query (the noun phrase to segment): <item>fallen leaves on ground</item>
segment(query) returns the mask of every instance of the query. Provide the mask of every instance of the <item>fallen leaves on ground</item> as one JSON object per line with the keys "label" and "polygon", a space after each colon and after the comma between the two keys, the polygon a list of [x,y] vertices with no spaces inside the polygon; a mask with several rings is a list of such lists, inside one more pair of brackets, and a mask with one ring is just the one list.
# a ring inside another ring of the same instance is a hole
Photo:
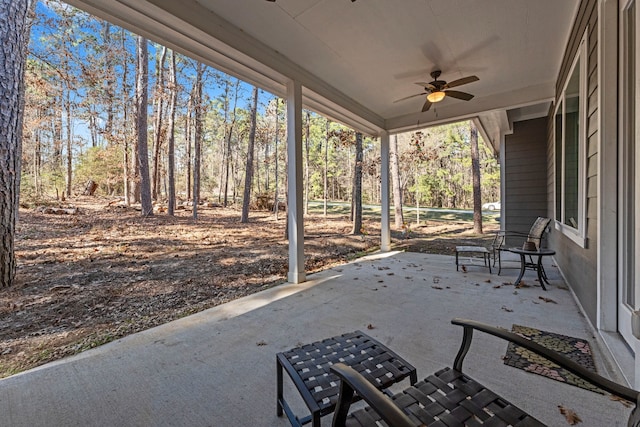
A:
{"label": "fallen leaves on ground", "polygon": [[511,309],[505,306],[502,306],[501,309],[506,312],[513,312],[513,309]]}
{"label": "fallen leaves on ground", "polygon": [[567,408],[566,407],[562,405],[558,405],[558,408],[561,414],[565,416],[565,418],[570,425],[575,425],[582,422],[581,418],[571,409]]}
{"label": "fallen leaves on ground", "polygon": [[543,301],[547,303],[552,303],[556,304],[558,303],[554,300],[553,299],[541,296],[538,297],[538,298]]}
{"label": "fallen leaves on ground", "polygon": [[630,408],[634,406],[633,404],[625,399],[619,397],[614,395],[610,395],[610,400],[618,402],[625,406],[626,408]]}
{"label": "fallen leaves on ground", "polygon": [[[133,207],[105,208],[104,199],[99,197],[76,197],[71,202],[80,207],[79,215],[46,215],[34,209],[21,208],[16,233],[16,254],[18,267],[15,286],[0,293],[0,378],[95,347],[118,338],[144,330],[265,289],[287,281],[288,244],[283,235],[285,224],[283,217],[277,220],[268,212],[251,211],[249,224],[239,223],[240,213],[235,207],[198,208],[198,221],[194,222],[190,211],[180,210],[172,217],[162,213],[145,219]],[[305,271],[309,273],[340,264],[379,244],[378,230],[379,222],[367,220],[367,227],[373,233],[364,240],[348,234],[350,222],[338,216],[325,217],[312,215],[305,223]]]}

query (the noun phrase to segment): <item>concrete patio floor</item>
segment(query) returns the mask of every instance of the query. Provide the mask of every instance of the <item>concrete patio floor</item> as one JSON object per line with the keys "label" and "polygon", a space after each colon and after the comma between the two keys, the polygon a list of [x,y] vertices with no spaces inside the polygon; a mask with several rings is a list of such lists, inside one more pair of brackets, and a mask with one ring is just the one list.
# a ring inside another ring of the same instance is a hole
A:
{"label": "concrete patio floor", "polygon": [[[313,275],[301,285],[285,284],[119,340],[87,352],[0,380],[0,426],[288,426],[287,419],[275,416],[275,354],[300,344],[359,329],[380,340],[417,367],[419,379],[453,362],[463,330],[449,323],[453,317],[469,318],[508,328],[518,324],[590,340],[599,373],[620,380],[600,351],[599,344],[550,259],[545,268],[552,284],[545,293],[534,280],[535,272],[527,272],[523,280],[532,286],[518,289],[502,283],[515,280],[518,270],[503,270],[502,276],[490,275],[486,269],[462,256],[467,272],[455,270],[454,257],[414,253],[375,254]],[[506,343],[477,333],[464,367],[467,373],[550,426],[568,425],[558,409],[559,404],[574,410],[583,421],[580,426],[625,426],[630,409],[601,395],[503,365]],[[297,411],[304,408],[285,375],[285,395]],[[324,417],[323,426],[330,425],[331,417]],[[549,298],[555,302],[546,302],[539,297]]]}

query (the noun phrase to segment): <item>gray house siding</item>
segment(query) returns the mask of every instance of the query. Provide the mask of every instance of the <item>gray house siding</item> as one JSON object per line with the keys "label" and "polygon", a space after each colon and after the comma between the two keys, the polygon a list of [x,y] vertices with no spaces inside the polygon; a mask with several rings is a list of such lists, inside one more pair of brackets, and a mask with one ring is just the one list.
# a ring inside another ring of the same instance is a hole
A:
{"label": "gray house siding", "polygon": [[[584,171],[585,186],[584,190],[586,243],[584,249],[557,230],[553,230],[549,239],[549,246],[556,251],[555,259],[569,285],[576,295],[592,324],[597,325],[597,229],[598,131],[597,50],[598,39],[597,22],[598,17],[596,0],[586,0],[581,3],[570,37],[560,71],[556,88],[558,97],[561,93],[583,36],[588,29],[587,64],[587,117],[586,130],[587,137],[585,151],[586,161]],[[548,119],[548,140],[547,155],[549,168],[547,172],[548,206],[548,215],[555,218],[555,188],[554,113],[552,109]]]}
{"label": "gray house siding", "polygon": [[[503,221],[504,230],[528,232],[536,218],[540,216],[547,216],[547,175],[546,171],[547,127],[546,118],[542,118],[513,123],[513,134],[505,136],[504,156],[505,160],[505,197],[505,217]],[[506,242],[511,245],[522,244],[522,239],[512,240]]]}

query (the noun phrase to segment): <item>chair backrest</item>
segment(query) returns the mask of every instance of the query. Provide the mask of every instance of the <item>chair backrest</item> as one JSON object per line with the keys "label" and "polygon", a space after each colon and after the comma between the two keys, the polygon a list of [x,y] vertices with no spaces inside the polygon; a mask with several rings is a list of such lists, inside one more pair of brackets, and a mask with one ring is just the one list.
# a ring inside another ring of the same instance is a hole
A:
{"label": "chair backrest", "polygon": [[539,249],[541,241],[543,235],[549,224],[551,220],[550,218],[538,217],[532,226],[528,234],[527,238],[527,242],[534,242]]}

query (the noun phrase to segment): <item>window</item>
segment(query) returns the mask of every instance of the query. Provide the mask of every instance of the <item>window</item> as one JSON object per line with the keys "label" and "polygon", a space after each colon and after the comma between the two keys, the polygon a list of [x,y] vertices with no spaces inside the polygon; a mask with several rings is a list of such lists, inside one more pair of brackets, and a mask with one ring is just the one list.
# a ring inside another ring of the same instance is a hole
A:
{"label": "window", "polygon": [[567,80],[558,100],[555,115],[555,212],[556,227],[577,243],[584,246],[584,234],[585,226],[584,222],[585,186],[584,169],[585,171],[586,123],[586,34],[585,33]]}

